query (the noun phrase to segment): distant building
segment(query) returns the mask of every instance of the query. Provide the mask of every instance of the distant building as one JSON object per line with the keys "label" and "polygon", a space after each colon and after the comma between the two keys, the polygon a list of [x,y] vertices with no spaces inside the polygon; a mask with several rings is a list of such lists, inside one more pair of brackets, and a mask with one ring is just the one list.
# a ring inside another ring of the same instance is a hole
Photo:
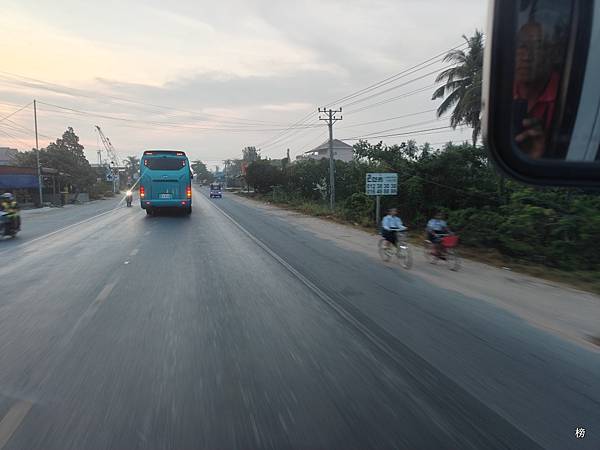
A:
{"label": "distant building", "polygon": [[5,166],[11,165],[15,164],[18,151],[19,150],[7,147],[0,147],[0,165]]}
{"label": "distant building", "polygon": [[[349,162],[353,160],[353,146],[334,138],[333,143],[334,159],[346,162]],[[329,141],[325,141],[325,142],[313,149],[306,152],[302,155],[298,155],[296,158],[297,161],[308,160],[308,159],[319,160],[325,158],[329,158]]]}

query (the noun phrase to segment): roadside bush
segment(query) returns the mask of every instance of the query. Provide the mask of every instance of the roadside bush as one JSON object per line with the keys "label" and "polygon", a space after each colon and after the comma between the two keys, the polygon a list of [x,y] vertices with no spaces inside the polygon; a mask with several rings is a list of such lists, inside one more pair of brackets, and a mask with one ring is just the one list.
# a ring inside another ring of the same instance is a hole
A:
{"label": "roadside bush", "polygon": [[348,197],[344,203],[344,214],[346,219],[355,222],[359,222],[366,218],[367,220],[372,216],[374,209],[374,203],[372,199],[364,193],[355,193]]}
{"label": "roadside bush", "polygon": [[[338,207],[334,214],[338,218],[367,226],[373,225],[374,200],[364,194],[365,174],[369,172],[394,172],[398,174],[398,195],[381,197],[381,210],[396,207],[404,223],[412,230],[423,229],[427,221],[438,210],[447,212],[450,227],[461,235],[461,242],[467,246],[495,249],[505,255],[563,269],[592,271],[600,269],[600,198],[598,194],[572,189],[549,189],[533,188],[504,178],[496,173],[487,159],[485,148],[467,144],[449,145],[435,149],[428,145],[417,146],[414,141],[388,146],[381,142],[376,144],[360,141],[354,148],[355,160],[350,162],[336,161],[336,196]],[[255,166],[256,183],[268,191],[276,184],[280,185],[273,194],[273,200],[315,215],[332,215],[327,206],[329,191],[329,161],[322,159],[295,162],[283,169],[263,163]]]}

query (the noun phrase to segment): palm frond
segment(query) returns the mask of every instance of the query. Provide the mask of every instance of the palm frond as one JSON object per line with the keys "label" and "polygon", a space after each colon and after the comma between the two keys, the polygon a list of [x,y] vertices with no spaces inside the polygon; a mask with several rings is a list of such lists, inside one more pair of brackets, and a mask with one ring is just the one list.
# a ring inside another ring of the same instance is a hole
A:
{"label": "palm frond", "polygon": [[481,76],[483,61],[483,33],[476,29],[474,34],[470,37],[462,36],[468,47],[466,50],[455,50],[448,52],[444,57],[442,61],[452,63],[453,67],[444,70],[437,75],[435,82],[443,84],[433,92],[432,99],[444,98],[437,110],[437,117],[441,116],[452,110],[450,121],[451,126],[468,125],[473,128],[473,142],[476,143],[481,127],[480,119],[481,101]]}
{"label": "palm frond", "polygon": [[460,90],[455,90],[447,96],[444,100],[440,105],[436,111],[437,117],[440,117],[448,111],[454,105],[459,102],[460,98]]}

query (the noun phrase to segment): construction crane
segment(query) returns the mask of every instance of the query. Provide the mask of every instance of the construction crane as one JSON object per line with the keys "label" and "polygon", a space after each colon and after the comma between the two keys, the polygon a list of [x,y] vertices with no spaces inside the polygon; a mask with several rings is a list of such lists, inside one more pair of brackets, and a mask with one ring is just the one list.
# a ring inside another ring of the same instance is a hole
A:
{"label": "construction crane", "polygon": [[[115,166],[119,166],[120,162],[116,152],[109,138],[105,136],[100,127],[97,124],[95,127],[101,139],[105,149],[108,157],[108,161],[113,163]],[[100,154],[99,157],[100,160]]]}
{"label": "construction crane", "polygon": [[[108,156],[108,160],[105,166],[107,170],[107,181],[112,181],[113,187],[113,192],[117,192],[117,186],[119,183],[119,172],[118,172],[120,163],[119,159],[113,146],[108,137],[104,135],[100,127],[97,124],[95,127],[101,139],[107,155]],[[99,162],[101,165],[101,150],[98,151]]]}

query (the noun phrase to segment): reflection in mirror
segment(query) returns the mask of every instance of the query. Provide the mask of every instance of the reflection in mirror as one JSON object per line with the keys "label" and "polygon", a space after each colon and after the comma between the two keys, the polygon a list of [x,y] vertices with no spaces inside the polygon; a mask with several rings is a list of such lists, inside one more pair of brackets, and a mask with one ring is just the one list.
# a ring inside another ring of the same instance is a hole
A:
{"label": "reflection in mirror", "polygon": [[532,159],[547,158],[564,158],[564,155],[557,155],[552,152],[552,130],[556,120],[559,94],[564,70],[572,5],[570,1],[560,0],[520,0],[517,4],[516,40],[512,119],[514,140],[522,153]]}

